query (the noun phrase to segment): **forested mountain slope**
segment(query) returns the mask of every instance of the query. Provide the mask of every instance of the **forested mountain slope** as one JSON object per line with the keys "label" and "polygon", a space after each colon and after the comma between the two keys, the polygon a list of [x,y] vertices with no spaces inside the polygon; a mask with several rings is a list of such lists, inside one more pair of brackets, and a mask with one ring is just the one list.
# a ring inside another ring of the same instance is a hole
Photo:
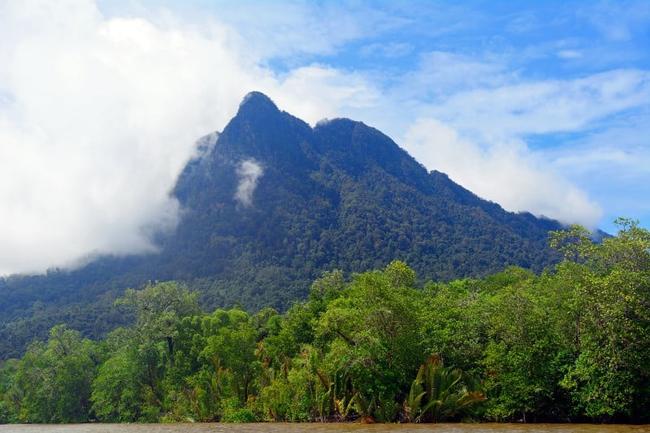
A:
{"label": "forested mountain slope", "polygon": [[111,309],[112,300],[127,287],[138,287],[151,280],[183,280],[200,291],[205,308],[238,303],[253,309],[269,305],[280,309],[306,294],[310,282],[325,270],[340,269],[351,273],[382,267],[394,259],[404,260],[424,279],[447,280],[458,277],[487,275],[514,264],[537,271],[557,259],[547,245],[547,232],[561,227],[557,221],[537,218],[528,213],[512,213],[467,191],[441,172],[429,172],[383,133],[362,123],[340,118],[312,126],[280,110],[267,96],[256,92],[249,94],[222,133],[207,141],[201,156],[189,162],[172,192],[182,205],[182,219],[174,232],[159,236],[160,253],[143,256],[100,258],[75,271],[54,271],[42,276],[17,276],[0,280],[0,354],[4,357],[17,353],[34,336],[42,337],[53,324],[65,322],[95,338],[117,324],[131,320]]}

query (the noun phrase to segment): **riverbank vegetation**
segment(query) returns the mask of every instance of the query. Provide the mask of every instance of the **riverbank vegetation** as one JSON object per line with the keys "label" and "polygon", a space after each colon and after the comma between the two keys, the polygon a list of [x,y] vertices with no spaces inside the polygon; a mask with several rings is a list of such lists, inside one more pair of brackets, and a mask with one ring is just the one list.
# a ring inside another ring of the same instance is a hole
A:
{"label": "riverbank vegetation", "polygon": [[0,422],[31,422],[312,421],[438,422],[446,420],[648,422],[650,402],[650,232],[622,219],[619,235],[595,244],[581,227],[551,234],[551,243],[566,259],[540,275],[516,267],[485,278],[418,284],[415,272],[398,260],[383,269],[355,275],[348,279],[339,271],[329,272],[313,283],[308,300],[296,303],[284,315],[267,308],[252,314],[237,308],[215,310],[208,314],[199,310],[196,293],[175,282],[153,284],[140,291],[129,290],[114,307],[137,318],[132,326],[115,329],[103,341],[91,341],[63,325],[53,327],[47,341],[33,342],[22,358],[4,362],[0,369]]}

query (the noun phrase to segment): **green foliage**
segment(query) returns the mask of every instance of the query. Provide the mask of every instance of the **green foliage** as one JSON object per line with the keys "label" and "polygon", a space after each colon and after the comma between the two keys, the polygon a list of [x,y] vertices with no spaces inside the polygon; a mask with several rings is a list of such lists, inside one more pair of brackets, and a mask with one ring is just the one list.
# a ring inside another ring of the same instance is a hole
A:
{"label": "green foliage", "polygon": [[146,360],[134,347],[127,347],[121,349],[105,361],[100,368],[97,377],[93,383],[92,399],[94,412],[99,420],[106,422],[154,421],[157,419],[155,407],[155,397],[153,392],[154,378],[147,375],[154,373],[147,370]]}
{"label": "green foliage", "polygon": [[200,311],[197,300],[199,295],[190,291],[185,287],[175,282],[166,282],[150,285],[139,291],[131,289],[126,290],[124,297],[117,301],[116,305],[124,305],[133,309],[136,316],[136,325],[140,336],[147,340],[142,343],[151,343],[164,340],[167,344],[168,356],[173,363],[174,355],[174,340],[177,334],[177,325],[182,317],[196,314]]}
{"label": "green foliage", "polygon": [[324,371],[337,382],[336,398],[348,400],[359,416],[376,418],[386,421],[392,419],[396,400],[423,358],[418,329],[419,322],[416,305],[417,292],[412,286],[415,280],[412,270],[400,262],[393,262],[384,270],[357,275],[340,297],[331,302],[316,324],[318,343],[329,351],[324,360]]}
{"label": "green foliage", "polygon": [[271,369],[267,370],[267,374],[272,377],[269,384],[262,388],[260,396],[260,409],[263,419],[277,421],[298,421],[325,420],[333,410],[331,405],[333,398],[331,381],[322,370],[322,354],[319,349],[305,344],[301,353],[291,360],[291,367],[277,372]]}
{"label": "green foliage", "polygon": [[90,388],[98,362],[94,343],[81,337],[77,331],[67,329],[63,324],[52,328],[47,343],[37,342],[31,345],[22,359],[16,364],[11,365],[13,374],[5,394],[5,412],[12,410],[11,420],[34,423],[79,422],[87,421],[90,413]]}
{"label": "green foliage", "polygon": [[544,302],[546,298],[545,288],[529,275],[525,279],[513,282],[491,297],[485,307],[489,313],[489,341],[484,350],[483,366],[492,374],[486,379],[486,389],[494,395],[488,407],[488,414],[495,419],[526,419],[529,414],[545,413],[557,398],[556,392],[558,382],[562,376],[557,364],[558,359],[564,352],[555,333],[549,313],[551,306]]}
{"label": "green foliage", "polygon": [[506,421],[649,421],[650,386],[650,232],[624,219],[619,234],[596,244],[578,226],[552,235],[552,242],[566,257],[563,262],[539,275],[515,266],[485,278],[426,284],[420,289],[416,275],[404,262],[394,261],[383,269],[352,275],[348,281],[340,271],[327,273],[313,283],[308,299],[294,304],[284,315],[268,307],[252,315],[240,308],[218,309],[207,315],[199,310],[195,293],[174,282],[150,285],[141,291],[127,291],[114,307],[136,318],[133,326],[118,328],[96,344],[64,326],[54,326],[47,341],[33,343],[21,359],[5,361],[0,365],[0,422],[82,422],[86,421],[137,422],[215,421],[232,422],[271,421],[336,421],[435,422],[466,419]]}
{"label": "green foliage", "polygon": [[570,272],[567,268],[561,275],[575,287],[578,304],[576,315],[576,362],[569,367],[562,384],[570,392],[576,407],[590,417],[606,420],[615,417],[635,415],[650,403],[650,232],[641,228],[634,221],[619,219],[619,236],[606,239],[599,245],[582,239],[572,244],[584,263],[579,272]]}
{"label": "green foliage", "polygon": [[407,398],[404,403],[404,416],[407,421],[416,422],[439,422],[460,417],[466,410],[486,399],[475,380],[461,370],[456,368],[444,367],[442,359],[437,355],[431,355],[419,369],[416,377],[412,384]]}
{"label": "green foliage", "polygon": [[484,306],[490,294],[479,288],[479,281],[471,280],[461,280],[443,284],[428,284],[424,290],[425,296],[421,296],[417,301],[420,314],[419,338],[422,343],[424,353],[436,353],[443,354],[447,363],[469,372],[475,371],[482,356],[487,340],[487,331],[489,316]]}
{"label": "green foliage", "polygon": [[259,365],[255,353],[257,338],[257,332],[252,325],[250,317],[246,312],[236,309],[227,311],[217,310],[211,317],[216,324],[213,334],[207,337],[205,346],[199,357],[203,359],[208,359],[218,363],[220,367],[232,373],[232,377],[229,384],[231,392],[236,396],[240,404],[245,404],[254,389],[254,381]]}
{"label": "green foliage", "polygon": [[225,401],[224,408],[224,413],[220,421],[230,423],[248,423],[258,421],[255,415],[251,409],[239,406],[240,404],[237,399],[231,399]]}
{"label": "green foliage", "polygon": [[20,401],[21,397],[14,385],[17,369],[20,361],[12,359],[4,362],[0,362],[0,424],[2,424],[18,422],[18,413],[20,406]]}
{"label": "green foliage", "polygon": [[115,422],[148,422],[157,421],[165,409],[165,400],[168,395],[165,380],[166,375],[175,368],[177,353],[177,342],[183,318],[197,314],[199,310],[195,295],[184,287],[172,282],[147,286],[143,291],[127,290],[125,296],[117,301],[117,305],[131,308],[137,320],[132,330],[117,330],[108,337],[106,343],[109,357],[102,365],[92,387],[92,398],[94,411],[99,420]]}

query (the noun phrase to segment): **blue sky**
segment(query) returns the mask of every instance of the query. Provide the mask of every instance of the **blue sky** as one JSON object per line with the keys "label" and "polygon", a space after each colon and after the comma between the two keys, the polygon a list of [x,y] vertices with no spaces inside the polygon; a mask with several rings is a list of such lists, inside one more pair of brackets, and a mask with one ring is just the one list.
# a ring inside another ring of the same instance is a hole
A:
{"label": "blue sky", "polygon": [[323,118],[352,117],[385,132],[429,169],[438,169],[472,191],[513,211],[525,211],[613,231],[612,219],[619,216],[633,217],[650,226],[650,1],[588,2],[584,1],[352,2],[111,0],[0,0],[0,189],[3,211],[0,229],[0,273],[41,271],[48,267],[72,265],[93,254],[120,254],[154,249],[148,236],[152,228],[173,227],[179,216],[178,203],[168,194],[185,162],[196,152],[196,138],[224,127],[247,91],[262,90],[281,107],[313,124]]}

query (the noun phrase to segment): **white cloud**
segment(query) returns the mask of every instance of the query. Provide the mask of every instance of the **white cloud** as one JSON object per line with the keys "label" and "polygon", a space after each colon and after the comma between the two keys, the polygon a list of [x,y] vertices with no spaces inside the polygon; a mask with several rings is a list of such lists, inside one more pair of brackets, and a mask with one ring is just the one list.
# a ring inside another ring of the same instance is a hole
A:
{"label": "white cloud", "polygon": [[507,72],[505,66],[497,61],[478,59],[454,53],[441,51],[432,51],[421,55],[417,70],[407,74],[400,80],[401,84],[394,90],[398,93],[416,98],[439,98],[456,93],[460,90],[488,87],[489,88],[507,83],[513,79],[512,73]]}
{"label": "white cloud", "polygon": [[215,21],[196,27],[163,13],[154,17],[105,17],[92,0],[66,0],[58,3],[45,0],[18,0],[0,3],[0,145],[0,273],[43,271],[49,267],[74,265],[90,254],[122,254],[154,250],[150,240],[151,231],[175,226],[178,203],[168,195],[180,170],[196,150],[195,138],[222,127],[234,113],[242,96],[252,90],[261,90],[276,98],[286,110],[317,120],[316,112],[331,113],[373,92],[359,77],[315,65],[290,72],[279,78],[241,50],[241,39],[232,29]]}
{"label": "white cloud", "polygon": [[254,160],[250,159],[249,160],[245,160],[240,163],[237,169],[237,173],[239,180],[237,188],[234,197],[236,201],[243,206],[248,207],[252,205],[254,192],[257,186],[258,180],[263,174],[263,169],[261,165]]}
{"label": "white cloud", "polygon": [[528,134],[539,134],[583,130],[589,127],[592,122],[628,109],[641,107],[647,104],[650,99],[650,72],[639,70],[615,70],[571,80],[545,80],[504,85],[458,92],[430,109],[428,113],[464,130],[472,130],[485,136],[506,137]]}
{"label": "white cloud", "polygon": [[[302,59],[307,56],[335,54],[339,48],[346,43],[357,39],[387,31],[408,23],[408,20],[399,17],[395,14],[364,2],[307,2],[299,0],[291,0],[270,2],[248,1],[227,1],[213,0],[207,5],[203,2],[186,2],[180,7],[172,1],[166,2],[175,6],[174,12],[183,11],[193,21],[204,19],[207,10],[212,12],[222,22],[237,30],[238,38],[243,49],[257,59],[279,59],[295,64],[295,57]],[[154,0],[156,4],[161,0]]]}
{"label": "white cloud", "polygon": [[[360,73],[346,73],[337,69],[316,65],[312,65],[295,69],[288,74],[277,87],[268,91],[269,96],[283,108],[312,124],[325,117],[336,117],[342,114],[353,113],[375,105],[381,98],[380,92],[369,85],[367,80]],[[314,97],[316,91],[318,100]]]}
{"label": "white cloud", "polygon": [[644,0],[632,0],[622,1],[603,1],[592,4],[587,3],[587,5],[577,10],[578,14],[586,19],[608,39],[613,41],[620,42],[626,41],[632,38],[635,33],[645,33],[650,23],[650,4]]}
{"label": "white cloud", "polygon": [[414,46],[408,43],[391,42],[389,43],[374,43],[363,46],[360,50],[360,55],[367,57],[383,57],[393,59],[399,58],[407,55],[414,51]]}
{"label": "white cloud", "polygon": [[532,211],[538,215],[550,216],[566,223],[581,223],[594,228],[602,215],[600,207],[589,199],[585,194],[563,178],[559,173],[552,171],[549,164],[528,150],[524,142],[513,139],[507,142],[493,143],[489,146],[483,147],[473,141],[460,137],[454,129],[434,119],[420,119],[406,132],[404,144],[407,150],[417,159],[429,168],[445,172],[455,181],[482,197],[497,202],[510,211]]}
{"label": "white cloud", "polygon": [[[621,216],[647,217],[650,213],[650,203],[642,198],[650,197],[650,123],[650,113],[627,117],[617,125],[605,129],[579,138],[547,152],[547,157],[554,168],[565,173],[573,183],[585,186],[592,197],[606,205],[604,223],[611,223],[614,218]],[[612,229],[611,225],[605,227]]]}
{"label": "white cloud", "polygon": [[582,58],[582,53],[577,50],[566,49],[558,51],[557,56],[563,59],[571,60],[572,59],[577,59]]}
{"label": "white cloud", "polygon": [[[412,112],[418,120],[406,130],[403,142],[408,151],[427,167],[445,172],[453,179],[482,197],[495,201],[511,211],[526,211],[558,219],[567,223],[579,223],[595,227],[604,211],[578,185],[588,184],[575,173],[591,161],[601,167],[626,156],[612,151],[617,145],[610,145],[610,152],[582,153],[570,146],[562,147],[567,150],[561,157],[546,149],[531,151],[526,143],[527,136],[560,133],[585,133],[598,122],[622,112],[647,106],[650,96],[650,72],[640,70],[615,70],[575,79],[526,81],[502,72],[505,68],[457,57],[437,54],[438,71],[419,70],[419,86],[424,88],[430,79],[433,87],[440,82],[455,83],[449,71],[456,69],[472,76],[481,76],[481,81],[469,80],[470,86],[448,86],[453,90],[447,94],[438,93],[436,98],[422,101]],[[571,165],[573,159],[581,159],[581,164]]]}

